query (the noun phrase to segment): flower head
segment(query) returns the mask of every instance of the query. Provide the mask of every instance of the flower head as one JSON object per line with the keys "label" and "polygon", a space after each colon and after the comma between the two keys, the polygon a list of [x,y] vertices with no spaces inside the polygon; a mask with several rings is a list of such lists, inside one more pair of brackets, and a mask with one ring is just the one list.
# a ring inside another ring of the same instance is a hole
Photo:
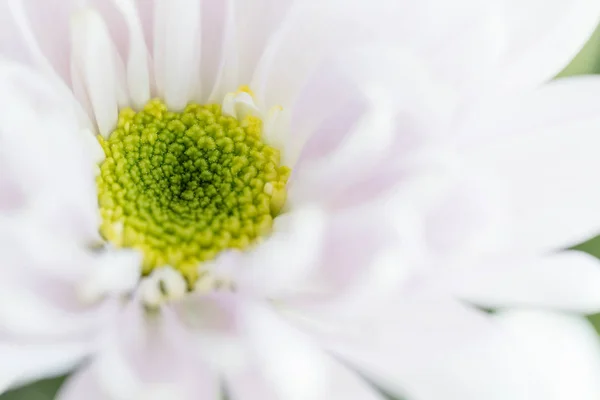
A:
{"label": "flower head", "polygon": [[[561,95],[582,93],[578,82],[541,85],[568,61],[592,30],[600,10],[592,1],[555,2],[544,19],[529,29],[528,15],[540,11],[538,2],[481,4],[472,0],[460,0],[461,7],[444,1],[195,1],[189,0],[52,2],[10,0],[0,6],[11,38],[0,49],[9,58],[0,65],[0,245],[4,256],[0,321],[0,343],[6,346],[10,368],[0,363],[0,385],[6,387],[40,376],[66,371],[88,355],[91,361],[76,372],[60,393],[61,400],[93,395],[117,399],[153,398],[218,398],[223,390],[233,398],[282,398],[288,400],[382,397],[368,381],[410,398],[511,399],[566,399],[567,388],[555,378],[569,376],[569,384],[581,388],[581,399],[596,399],[600,389],[588,375],[564,375],[560,365],[566,354],[591,376],[600,369],[597,340],[582,320],[545,311],[512,310],[490,315],[475,307],[514,308],[538,307],[581,312],[598,310],[600,277],[596,261],[573,252],[555,252],[598,230],[598,223],[572,217],[582,193],[567,199],[558,221],[531,200],[549,186],[521,184],[536,171],[514,157],[532,149],[522,144],[541,124],[551,124]],[[546,169],[551,149],[568,141],[575,153],[583,143],[547,134],[536,163]],[[563,48],[543,59],[545,41],[568,32]],[[549,188],[564,190],[572,175],[556,173]],[[571,16],[586,17],[576,30],[569,23]],[[548,341],[532,341],[531,336],[544,334]],[[539,363],[540,353],[552,362]]]}

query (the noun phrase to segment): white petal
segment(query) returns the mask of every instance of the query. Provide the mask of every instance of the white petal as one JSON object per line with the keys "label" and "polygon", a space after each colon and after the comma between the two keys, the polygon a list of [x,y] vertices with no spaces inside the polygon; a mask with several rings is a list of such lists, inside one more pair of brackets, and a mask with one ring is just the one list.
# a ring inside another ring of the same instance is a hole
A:
{"label": "white petal", "polygon": [[549,80],[559,73],[575,56],[582,48],[596,28],[600,17],[600,3],[594,0],[558,0],[554,1],[534,0],[521,1],[517,0],[503,1],[506,13],[506,22],[508,30],[508,41],[505,55],[496,79],[502,86],[500,90],[512,90],[524,87],[532,87]]}
{"label": "white petal", "polygon": [[208,101],[209,103],[221,101],[226,93],[234,91],[242,84],[238,81],[239,55],[237,31],[238,26],[236,18],[237,9],[235,0],[228,0],[225,2],[227,8],[225,20],[222,48],[223,53],[220,64],[218,68],[217,76]]}
{"label": "white petal", "polygon": [[80,75],[83,81],[92,106],[98,128],[102,135],[107,136],[116,126],[118,114],[119,93],[123,89],[119,87],[117,66],[120,60],[110,36],[108,29],[101,16],[95,11],[87,9],[79,11],[73,15],[71,28],[73,65],[76,70],[71,73]]}
{"label": "white petal", "polygon": [[322,238],[326,217],[321,210],[315,208],[297,209],[282,215],[275,220],[274,233],[258,247],[244,257],[242,262],[232,276],[233,281],[240,290],[245,290],[267,296],[275,296],[293,289],[308,276],[317,265],[316,259],[321,249]]}
{"label": "white petal", "polygon": [[497,308],[521,306],[543,307],[573,311],[591,313],[600,311],[600,262],[595,258],[582,252],[568,251],[560,253],[537,257],[488,259],[479,266],[461,271],[453,271],[451,277],[446,281],[459,298],[490,308]]}
{"label": "white petal", "polygon": [[165,306],[160,313],[147,313],[140,302],[137,294],[124,309],[113,328],[112,334],[105,337],[104,345],[95,356],[93,367],[96,381],[101,388],[114,399],[164,399],[191,400],[199,398],[218,399],[219,392],[218,381],[213,372],[208,369],[203,360],[197,360],[192,355],[193,350],[191,336],[181,325],[181,321]]}
{"label": "white petal", "polygon": [[596,177],[595,171],[600,170],[600,160],[596,150],[600,145],[600,113],[596,107],[600,94],[600,78],[583,77],[556,81],[520,99],[514,99],[508,109],[496,111],[500,117],[487,119],[486,124],[479,125],[482,133],[489,129],[493,132],[488,140],[463,146],[464,159],[468,166],[498,185],[507,191],[514,215],[515,233],[514,241],[516,246],[531,249],[551,250],[568,247],[586,240],[600,231],[600,186],[593,184]]}
{"label": "white petal", "polygon": [[[278,397],[291,400],[301,400],[317,398],[326,390],[328,375],[328,363],[327,356],[313,345],[303,333],[294,329],[269,310],[256,305],[249,304],[241,317],[241,323],[243,327],[257,359],[257,368],[261,371],[268,383],[272,385],[273,391]],[[298,379],[301,375],[302,379]]]}
{"label": "white petal", "polygon": [[114,295],[125,294],[133,290],[138,283],[141,272],[142,255],[138,251],[132,250],[108,250],[101,255],[96,261],[95,267],[86,279],[80,290],[83,299],[90,301],[94,301],[99,299],[105,295]]}
{"label": "white petal", "polygon": [[5,330],[17,335],[40,335],[48,337],[68,335],[76,335],[89,334],[90,330],[100,326],[106,321],[104,318],[106,309],[91,309],[87,312],[74,313],[57,307],[44,298],[32,292],[30,288],[16,287],[9,288],[3,285],[1,296],[0,315],[0,326]]}
{"label": "white petal", "polygon": [[[73,8],[69,1],[58,4],[45,3],[36,5],[36,7],[26,7],[27,0],[12,0],[5,3],[10,11],[0,11],[0,13],[11,16],[23,41],[24,47],[31,58],[32,64],[39,68],[49,78],[61,95],[70,100],[77,113],[79,119],[84,126],[91,126],[90,120],[84,109],[74,98],[67,83],[69,79],[69,58],[64,55],[68,53],[69,43],[68,20]],[[16,41],[15,33],[7,35],[12,41]],[[11,55],[10,59],[19,59]],[[45,23],[52,20],[52,24]]]}
{"label": "white petal", "polygon": [[128,27],[129,35],[129,48],[127,64],[127,74],[128,86],[133,106],[139,109],[150,100],[150,84],[149,61],[149,54],[145,42],[143,28],[140,18],[133,2],[128,0],[114,0],[125,18]]}
{"label": "white petal", "polygon": [[0,352],[3,356],[0,360],[0,394],[11,386],[24,384],[39,379],[56,376],[66,373],[87,356],[91,350],[90,344],[85,344],[74,342],[68,344],[54,343],[51,345],[28,345],[12,343],[4,343],[0,341]]}
{"label": "white petal", "polygon": [[83,238],[97,235],[97,221],[98,214],[94,178],[94,164],[84,142],[85,131],[80,130],[75,112],[69,99],[61,95],[52,83],[27,68],[10,63],[3,63],[0,69],[0,83],[3,89],[0,94],[0,149],[4,170],[2,175],[20,189],[27,203],[19,206],[32,206],[60,232],[75,230]]}
{"label": "white petal", "polygon": [[[297,201],[316,192],[326,193],[330,196],[337,194],[344,187],[359,182],[371,181],[386,171],[414,160],[426,149],[430,151],[439,144],[430,142],[447,140],[438,133],[444,132],[456,105],[456,98],[451,89],[437,81],[424,61],[406,49],[379,46],[375,48],[359,48],[339,58],[340,66],[337,71],[347,77],[346,84],[355,89],[354,98],[348,98],[348,90],[343,90],[335,101],[341,103],[330,106],[317,102],[317,106],[332,110],[332,117],[346,119],[342,121],[330,121],[326,119],[324,125],[308,126],[302,122],[303,114],[293,115],[293,126],[298,122],[303,128],[293,130],[286,147],[291,146],[292,163],[295,150],[301,150],[307,139],[306,152],[300,159],[290,191],[290,200]],[[309,99],[302,99],[301,112],[319,115],[322,111],[304,103]],[[310,153],[321,152],[323,147],[328,150],[317,159],[310,157]],[[342,113],[337,110],[340,106],[349,108]]]}
{"label": "white petal", "polygon": [[518,359],[509,339],[484,313],[445,298],[421,299],[399,298],[379,308],[373,308],[370,314],[357,321],[353,316],[342,321],[331,315],[322,320],[313,313],[318,331],[327,332],[325,342],[327,347],[378,385],[391,393],[404,398],[424,400],[449,399],[475,400],[530,399],[524,389],[529,377],[526,372],[517,369],[512,363]]}
{"label": "white petal", "polygon": [[409,49],[415,54],[426,61],[438,77],[462,93],[477,90],[481,80],[488,76],[490,68],[497,63],[503,49],[505,32],[502,17],[502,10],[497,2],[484,2],[473,0],[457,0],[450,3],[443,0],[424,0],[416,2],[391,2],[387,0],[375,0],[367,2],[360,0],[331,0],[317,3],[321,8],[332,7],[337,18],[335,30],[341,30],[352,46],[361,41],[378,41],[382,43],[391,43]]}
{"label": "white petal", "polygon": [[199,75],[201,38],[200,33],[200,1],[172,0],[158,0],[155,9],[155,20],[154,55],[155,71],[159,93],[172,110],[182,110],[199,89],[198,85]]}
{"label": "white petal", "polygon": [[[345,37],[342,32],[334,29],[332,14],[325,12],[325,8],[316,6],[312,1],[294,3],[285,14],[279,26],[269,35],[262,54],[256,66],[250,86],[256,94],[259,105],[268,107],[278,105],[286,108],[290,106],[301,88],[321,60]],[[286,2],[281,2],[284,8]]]}
{"label": "white petal", "polygon": [[239,72],[238,85],[247,85],[251,83],[252,75],[267,44],[273,34],[286,18],[287,13],[294,2],[293,0],[283,0],[279,1],[265,0],[257,0],[250,2],[243,0],[234,0],[235,9],[236,38],[239,60]]}
{"label": "white petal", "polygon": [[[350,400],[382,400],[387,399],[368,382],[361,376],[335,360],[331,358],[326,361],[328,373],[323,392],[317,397],[313,397],[310,399],[319,400],[345,399]],[[280,399],[273,392],[273,384],[254,370],[243,373],[232,374],[226,378],[228,393],[232,396],[230,400],[261,400]]]}
{"label": "white petal", "polygon": [[[411,210],[400,212],[390,207],[386,207],[383,202],[363,207],[355,207],[333,214],[328,222],[328,227],[322,240],[323,246],[317,267],[312,270],[309,279],[297,283],[284,302],[322,310],[334,309],[337,314],[348,312],[353,315],[363,312],[368,312],[373,305],[395,296],[415,271],[422,266],[421,258],[424,250],[422,241],[422,229],[419,218]],[[397,217],[401,229],[396,228],[394,221]]]}
{"label": "white petal", "polygon": [[[527,357],[522,358],[524,363],[531,363],[532,368],[531,381],[544,386],[546,390],[542,397],[530,397],[551,400],[567,400],[571,399],[592,400],[600,398],[600,344],[597,334],[591,324],[584,319],[579,317],[547,313],[524,311],[513,311],[500,314],[497,318],[503,328],[508,330],[515,338]],[[543,393],[538,392],[538,396]]]}

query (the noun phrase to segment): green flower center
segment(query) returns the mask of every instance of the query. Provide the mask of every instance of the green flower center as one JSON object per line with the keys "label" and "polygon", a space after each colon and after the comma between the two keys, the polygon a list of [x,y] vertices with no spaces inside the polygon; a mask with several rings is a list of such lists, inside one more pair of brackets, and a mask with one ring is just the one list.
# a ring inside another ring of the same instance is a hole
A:
{"label": "green flower center", "polygon": [[182,113],[170,112],[161,100],[151,100],[140,113],[126,108],[120,112],[118,126],[107,139],[98,137],[107,158],[101,163],[97,185],[102,224],[99,230],[105,239],[117,246],[140,249],[144,256],[143,272],[148,275],[154,268],[169,265],[181,272],[191,286],[197,280],[199,263],[213,259],[219,252],[228,249],[245,249],[258,239],[270,232],[274,217],[282,210],[286,196],[285,186],[291,169],[280,165],[280,151],[262,142],[262,122],[259,117],[247,116],[241,120],[223,114],[219,104],[198,105],[190,103]]}

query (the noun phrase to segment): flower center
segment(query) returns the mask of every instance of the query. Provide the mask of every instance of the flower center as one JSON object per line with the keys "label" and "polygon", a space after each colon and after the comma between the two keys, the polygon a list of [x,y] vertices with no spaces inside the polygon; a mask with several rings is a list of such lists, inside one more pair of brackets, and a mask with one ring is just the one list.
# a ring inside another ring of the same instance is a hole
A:
{"label": "flower center", "polygon": [[140,113],[127,108],[120,112],[118,126],[107,139],[98,137],[107,158],[101,163],[97,184],[99,203],[102,220],[100,231],[104,238],[119,247],[129,247],[141,250],[144,256],[143,272],[148,275],[154,268],[170,265],[179,271],[191,286],[197,281],[199,264],[212,258],[225,249],[245,249],[259,238],[269,233],[275,216],[282,210],[286,195],[285,186],[291,169],[280,165],[280,152],[262,141],[262,120],[254,116],[247,116],[240,120],[222,113],[221,106],[217,104],[199,105],[190,103],[182,113],[170,112],[161,100],[151,100]]}

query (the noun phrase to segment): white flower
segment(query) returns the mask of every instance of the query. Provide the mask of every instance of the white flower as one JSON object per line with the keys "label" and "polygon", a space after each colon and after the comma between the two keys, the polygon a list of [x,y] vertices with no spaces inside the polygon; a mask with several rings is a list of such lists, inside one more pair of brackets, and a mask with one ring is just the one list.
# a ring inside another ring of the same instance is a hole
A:
{"label": "white flower", "polygon": [[[232,399],[382,399],[366,379],[409,399],[597,399],[599,395],[600,351],[594,331],[580,318],[551,311],[592,312],[600,309],[600,273],[596,260],[563,249],[598,232],[598,190],[585,179],[598,163],[593,146],[599,122],[594,106],[599,84],[589,77],[546,84],[574,55],[597,24],[600,8],[596,1],[425,1],[158,0],[154,2],[9,0],[0,4],[2,23],[0,81],[0,253],[3,257],[0,287],[0,390],[42,376],[66,372],[88,355],[92,358],[66,383],[59,398],[159,399],[220,398],[223,386]],[[217,175],[221,182],[243,161],[232,205],[250,196],[253,208],[231,207],[226,194],[198,185]],[[217,214],[227,204],[227,218],[206,220],[199,209]],[[262,144],[250,139],[257,120],[262,121]],[[491,316],[473,305],[502,309]],[[186,103],[214,104],[216,108],[186,107]],[[146,105],[154,95],[164,100]]]}

